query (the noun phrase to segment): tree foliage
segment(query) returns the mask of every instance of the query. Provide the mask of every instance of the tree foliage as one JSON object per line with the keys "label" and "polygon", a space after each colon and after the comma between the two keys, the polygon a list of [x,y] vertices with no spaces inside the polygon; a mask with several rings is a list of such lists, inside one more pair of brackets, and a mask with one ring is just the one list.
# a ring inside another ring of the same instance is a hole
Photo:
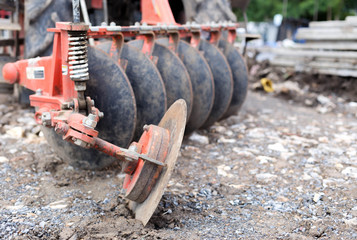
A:
{"label": "tree foliage", "polygon": [[[313,20],[315,14],[316,4],[318,4],[318,14],[315,16],[318,16],[318,20],[340,20],[344,19],[348,15],[356,15],[357,9],[357,0],[287,0],[287,8],[286,17],[293,18],[304,18],[309,20]],[[274,18],[274,14],[283,14],[283,0],[251,0],[247,10],[248,19],[251,21],[268,21]],[[240,20],[242,19],[242,12],[238,9],[234,9],[235,12]]]}

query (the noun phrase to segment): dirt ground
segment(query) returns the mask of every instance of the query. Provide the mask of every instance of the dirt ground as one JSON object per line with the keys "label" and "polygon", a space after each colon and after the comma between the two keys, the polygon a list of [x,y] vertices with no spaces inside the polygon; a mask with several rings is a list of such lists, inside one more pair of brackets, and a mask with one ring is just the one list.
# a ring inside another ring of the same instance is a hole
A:
{"label": "dirt ground", "polygon": [[[116,169],[93,171],[75,169],[58,158],[42,136],[40,129],[32,119],[34,113],[15,104],[0,104],[0,239],[193,239],[357,239],[357,103],[348,100],[332,102],[335,107],[330,109],[330,102],[320,102],[310,106],[262,92],[250,91],[240,113],[216,124],[208,130],[200,130],[184,140],[178,162],[168,187],[156,212],[146,227],[134,219],[120,190],[124,176]],[[321,107],[327,107],[330,111],[321,111]]]}

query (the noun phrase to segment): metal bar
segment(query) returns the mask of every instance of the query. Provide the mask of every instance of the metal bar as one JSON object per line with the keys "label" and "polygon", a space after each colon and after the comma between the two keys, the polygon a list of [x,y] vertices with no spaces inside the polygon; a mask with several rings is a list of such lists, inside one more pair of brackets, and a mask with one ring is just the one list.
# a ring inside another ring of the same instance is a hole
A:
{"label": "metal bar", "polygon": [[[20,52],[19,47],[19,33],[17,30],[15,33],[15,46],[14,44],[15,52],[15,57],[18,58],[20,54],[18,53]],[[19,0],[15,0],[15,4],[16,4],[15,6],[16,8],[14,16],[14,22],[17,24],[19,24]]]}
{"label": "metal bar", "polygon": [[104,21],[107,25],[109,21],[108,18],[108,7],[107,0],[103,0],[103,6],[104,20]]}
{"label": "metal bar", "polygon": [[[86,24],[90,25],[90,21],[87,8],[85,0],[80,0],[80,3],[83,17]],[[90,45],[93,46],[95,45],[94,40],[93,38],[89,38],[88,40]]]}
{"label": "metal bar", "polygon": [[75,23],[79,23],[80,21],[80,9],[79,0],[72,0],[73,16],[73,22]]}
{"label": "metal bar", "polygon": [[81,8],[84,21],[86,24],[90,25],[90,22],[89,18],[86,4],[85,0],[80,0],[80,4]]}
{"label": "metal bar", "polygon": [[139,158],[145,161],[148,161],[154,164],[161,166],[166,166],[166,164],[151,158],[145,155],[119,147],[106,141],[96,137],[94,137],[94,144],[93,148],[102,152],[110,156],[112,156],[116,158],[122,162],[128,162],[137,161]]}

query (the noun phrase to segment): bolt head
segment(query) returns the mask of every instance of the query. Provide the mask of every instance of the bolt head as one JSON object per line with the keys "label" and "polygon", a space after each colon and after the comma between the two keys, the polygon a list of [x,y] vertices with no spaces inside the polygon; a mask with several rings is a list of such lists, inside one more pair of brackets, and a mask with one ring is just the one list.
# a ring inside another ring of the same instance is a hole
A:
{"label": "bolt head", "polygon": [[143,127],[144,132],[145,131],[149,131],[149,127],[150,129],[149,125],[146,125],[146,123]]}
{"label": "bolt head", "polygon": [[43,93],[42,89],[37,89],[36,91],[36,95],[41,96]]}

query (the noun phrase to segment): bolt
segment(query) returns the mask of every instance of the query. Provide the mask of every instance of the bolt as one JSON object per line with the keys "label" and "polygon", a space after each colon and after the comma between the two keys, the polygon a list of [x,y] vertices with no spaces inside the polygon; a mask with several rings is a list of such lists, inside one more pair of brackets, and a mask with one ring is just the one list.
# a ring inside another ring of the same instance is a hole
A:
{"label": "bolt", "polygon": [[42,89],[37,89],[36,91],[36,95],[41,96],[43,93]]}
{"label": "bolt", "polygon": [[58,122],[56,125],[55,130],[56,133],[61,135],[65,135],[68,131],[69,130],[69,126],[66,124],[62,122]]}
{"label": "bolt", "polygon": [[88,117],[90,120],[95,120],[96,119],[96,115],[92,114],[89,114]]}
{"label": "bolt", "polygon": [[144,132],[145,131],[149,131],[150,126],[145,124],[143,127]]}
{"label": "bolt", "polygon": [[61,109],[70,109],[74,107],[74,103],[72,102],[66,102],[61,105]]}
{"label": "bolt", "polygon": [[102,22],[101,25],[102,26],[104,27],[108,25],[107,24],[106,22]]}
{"label": "bolt", "polygon": [[93,106],[95,105],[95,101],[93,100],[91,100],[92,107]]}
{"label": "bolt", "polygon": [[96,119],[96,115],[92,114],[89,114],[88,117],[84,118],[83,121],[83,125],[86,127],[94,129],[96,127],[97,123]]}
{"label": "bolt", "polygon": [[78,145],[78,146],[86,148],[87,147],[87,143],[85,142],[80,139],[72,138],[72,139],[74,142],[74,144]]}
{"label": "bolt", "polygon": [[42,125],[45,126],[50,126],[51,124],[51,114],[48,112],[43,112],[41,117]]}
{"label": "bolt", "polygon": [[129,151],[138,152],[138,149],[136,144],[132,144],[134,145],[130,145],[128,149]]}
{"label": "bolt", "polygon": [[111,22],[110,25],[111,26],[116,26],[116,23],[115,22]]}
{"label": "bolt", "polygon": [[104,117],[104,113],[102,112],[98,112],[98,116],[99,118],[103,118]]}

